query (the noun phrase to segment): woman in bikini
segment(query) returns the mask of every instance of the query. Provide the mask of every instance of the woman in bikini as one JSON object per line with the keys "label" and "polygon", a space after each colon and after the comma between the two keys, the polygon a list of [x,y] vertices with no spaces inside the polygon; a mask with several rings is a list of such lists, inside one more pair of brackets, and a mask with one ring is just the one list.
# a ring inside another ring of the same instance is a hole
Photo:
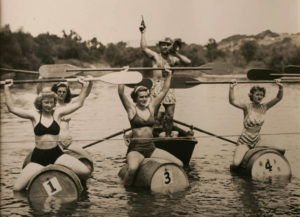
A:
{"label": "woman in bikini", "polygon": [[71,169],[81,178],[86,178],[89,176],[90,172],[89,168],[77,159],[69,155],[63,153],[58,144],[61,120],[62,117],[71,113],[82,107],[87,94],[89,84],[81,78],[77,80],[82,84],[82,89],[80,94],[76,103],[69,104],[66,106],[55,109],[57,101],[57,96],[54,92],[42,90],[36,98],[34,102],[35,109],[29,110],[24,109],[15,105],[11,96],[10,87],[14,82],[10,79],[4,87],[5,102],[8,108],[8,111],[22,118],[31,120],[33,126],[35,137],[35,147],[32,153],[30,162],[23,169],[20,175],[14,185],[14,190],[19,191],[24,189],[33,175],[38,171],[50,164],[58,164],[63,165]]}
{"label": "woman in bikini", "polygon": [[232,166],[233,168],[239,166],[245,154],[248,150],[253,148],[257,145],[260,140],[260,131],[264,121],[265,112],[276,104],[282,99],[283,95],[283,87],[278,78],[275,83],[278,85],[279,89],[277,96],[268,102],[266,103],[262,103],[263,98],[265,97],[266,91],[264,87],[257,86],[253,86],[250,90],[249,97],[251,101],[250,103],[245,103],[237,102],[234,95],[234,88],[237,84],[236,79],[230,84],[229,95],[229,103],[238,108],[243,110],[244,114],[244,128],[242,133],[238,139],[237,143],[238,145],[236,148],[233,159]]}
{"label": "woman in bikini", "polygon": [[153,136],[153,126],[155,123],[154,112],[160,104],[167,93],[170,87],[171,79],[171,71],[166,68],[168,75],[164,83],[162,91],[154,98],[150,99],[150,92],[148,88],[143,86],[139,86],[135,87],[131,94],[131,97],[134,103],[132,103],[128,97],[124,93],[124,85],[118,85],[118,93],[120,97],[122,103],[124,107],[127,112],[131,127],[132,127],[132,136],[131,141],[128,148],[127,155],[128,170],[126,172],[124,179],[124,183],[127,187],[132,184],[135,174],[144,158],[154,157],[155,158],[162,158],[173,162],[179,165],[179,166],[183,166],[183,163],[173,155],[161,149],[156,148],[152,140]]}
{"label": "woman in bikini", "polygon": [[[70,125],[71,117],[70,115],[66,115],[61,118],[60,129],[59,140],[59,144],[63,149],[67,149],[81,152],[87,154],[82,148],[76,147],[74,145],[70,146],[72,142],[72,137],[70,129]],[[71,92],[69,85],[67,82],[60,82],[58,83],[53,85],[51,88],[52,91],[57,94],[57,103],[56,108],[64,107],[68,105],[69,103],[73,103],[77,101],[78,100],[77,95],[73,95]],[[86,97],[88,96],[92,88],[92,82],[90,82],[88,86],[88,88],[86,92]],[[75,100],[71,100],[75,97],[76,97]]]}

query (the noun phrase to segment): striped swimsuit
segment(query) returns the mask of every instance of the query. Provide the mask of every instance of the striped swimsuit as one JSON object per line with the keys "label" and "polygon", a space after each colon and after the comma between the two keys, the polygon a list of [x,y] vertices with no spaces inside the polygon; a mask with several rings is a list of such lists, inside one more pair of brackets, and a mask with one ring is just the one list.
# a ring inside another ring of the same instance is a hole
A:
{"label": "striped swimsuit", "polygon": [[243,131],[238,140],[238,144],[241,145],[241,144],[248,145],[250,149],[251,148],[254,148],[257,143],[259,142],[260,138],[260,131],[262,126],[264,122],[264,117],[267,109],[265,104],[260,104],[257,108],[256,106],[255,108],[253,103],[251,103],[247,105],[247,112],[244,118],[244,127]]}

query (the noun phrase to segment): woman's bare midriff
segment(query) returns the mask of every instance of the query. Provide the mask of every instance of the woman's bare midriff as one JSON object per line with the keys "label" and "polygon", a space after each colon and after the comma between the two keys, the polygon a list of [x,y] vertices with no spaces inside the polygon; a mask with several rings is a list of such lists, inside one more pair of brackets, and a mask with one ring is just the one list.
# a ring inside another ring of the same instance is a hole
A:
{"label": "woman's bare midriff", "polygon": [[57,146],[57,142],[59,137],[58,135],[53,135],[45,134],[47,135],[39,136],[35,136],[36,146],[36,148],[41,149],[51,149]]}
{"label": "woman's bare midriff", "polygon": [[140,139],[144,138],[142,139],[152,138],[153,136],[153,129],[150,127],[143,127],[139,128],[135,128],[132,130],[133,136],[132,134],[133,138],[142,138]]}

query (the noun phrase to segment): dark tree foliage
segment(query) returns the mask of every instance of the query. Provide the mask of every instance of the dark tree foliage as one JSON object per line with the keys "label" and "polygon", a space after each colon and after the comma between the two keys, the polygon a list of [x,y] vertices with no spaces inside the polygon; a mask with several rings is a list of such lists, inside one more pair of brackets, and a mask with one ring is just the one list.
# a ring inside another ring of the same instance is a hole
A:
{"label": "dark tree foliage", "polygon": [[296,45],[291,42],[292,41],[285,38],[282,42],[278,42],[267,46],[260,46],[257,51],[255,58],[265,63],[266,67],[279,70],[280,71],[282,71],[284,67],[291,64],[292,65],[300,65],[300,47],[298,46],[294,46]]}
{"label": "dark tree foliage", "polygon": [[258,45],[256,41],[252,40],[251,41],[247,41],[243,42],[243,43],[240,48],[241,53],[247,62],[249,62],[253,60],[258,49]]}
{"label": "dark tree foliage", "polygon": [[225,57],[225,53],[219,49],[218,50],[218,45],[215,39],[211,38],[208,41],[208,42],[205,46],[207,50],[206,55],[208,62],[212,62],[218,58],[220,57],[223,58]]}
{"label": "dark tree foliage", "polygon": [[195,44],[191,44],[182,47],[181,53],[188,57],[191,61],[192,66],[198,66],[202,65],[207,62],[206,53],[206,52],[202,46],[200,45]]}
{"label": "dark tree foliage", "polygon": [[[105,46],[95,37],[87,41],[83,41],[81,37],[74,31],[67,32],[63,31],[63,36],[61,37],[47,33],[40,34],[36,37],[21,30],[14,32],[11,31],[8,24],[0,29],[0,67],[5,68],[9,68],[33,70],[38,70],[41,65],[66,62],[80,65],[82,63],[103,63],[112,67],[133,66],[151,66],[151,59],[146,56],[139,47],[135,48],[128,46],[126,42],[110,43]],[[229,63],[236,67],[245,68],[252,62],[258,63],[267,67],[281,70],[285,66],[291,64],[300,65],[300,47],[295,45],[289,36],[280,41],[266,45],[259,45],[257,41],[261,38],[268,37],[276,37],[278,40],[278,35],[269,31],[266,31],[256,36],[257,40],[247,41],[243,43],[239,49],[233,51],[229,49],[224,50],[218,49],[218,44],[215,39],[210,38],[205,46],[194,44],[187,44],[182,41],[180,53],[188,57],[192,61],[191,66],[199,66],[211,62],[224,62]],[[240,38],[245,36],[235,36],[227,39],[228,41],[222,40],[220,43],[237,43],[234,38]],[[159,53],[158,46],[150,46],[149,48]]]}

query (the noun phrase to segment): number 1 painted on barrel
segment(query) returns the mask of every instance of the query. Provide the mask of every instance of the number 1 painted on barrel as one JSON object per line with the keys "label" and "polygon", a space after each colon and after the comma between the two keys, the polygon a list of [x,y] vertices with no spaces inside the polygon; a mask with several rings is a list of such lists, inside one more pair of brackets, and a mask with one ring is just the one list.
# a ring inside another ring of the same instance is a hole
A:
{"label": "number 1 painted on barrel", "polygon": [[61,191],[62,189],[62,188],[58,181],[56,177],[54,177],[50,179],[48,178],[47,177],[47,181],[43,183],[43,186],[49,196],[53,195]]}

